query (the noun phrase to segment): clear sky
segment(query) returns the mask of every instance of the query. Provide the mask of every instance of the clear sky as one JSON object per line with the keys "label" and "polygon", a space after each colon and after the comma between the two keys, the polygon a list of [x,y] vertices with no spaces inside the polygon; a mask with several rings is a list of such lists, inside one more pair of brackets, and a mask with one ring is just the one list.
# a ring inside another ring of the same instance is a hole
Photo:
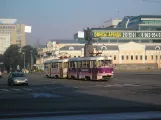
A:
{"label": "clear sky", "polygon": [[45,44],[48,40],[53,39],[73,39],[73,35],[78,31],[88,27],[93,27],[97,26],[102,25],[104,21],[111,19],[119,18],[123,18],[123,16],[142,15],[161,15],[161,0],[156,0],[160,2],[148,2],[141,0],[0,0],[0,18],[11,18],[18,19],[19,22],[32,26],[32,33],[27,35],[26,39],[28,44],[36,44],[38,39],[40,42],[40,44]]}

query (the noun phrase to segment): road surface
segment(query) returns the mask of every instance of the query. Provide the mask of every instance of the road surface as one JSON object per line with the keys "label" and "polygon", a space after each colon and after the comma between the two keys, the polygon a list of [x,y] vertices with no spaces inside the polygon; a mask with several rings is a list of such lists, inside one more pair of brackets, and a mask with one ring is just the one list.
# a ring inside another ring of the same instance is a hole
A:
{"label": "road surface", "polygon": [[161,110],[161,73],[153,74],[128,74],[118,73],[114,76],[113,80],[107,81],[94,81],[76,80],[58,79],[44,78],[42,73],[33,73],[28,75],[29,81],[29,86],[7,86],[7,76],[4,76],[0,81],[0,117],[6,117],[13,114],[43,112],[47,112],[70,111],[100,111],[100,113],[107,112],[120,112],[156,110]]}

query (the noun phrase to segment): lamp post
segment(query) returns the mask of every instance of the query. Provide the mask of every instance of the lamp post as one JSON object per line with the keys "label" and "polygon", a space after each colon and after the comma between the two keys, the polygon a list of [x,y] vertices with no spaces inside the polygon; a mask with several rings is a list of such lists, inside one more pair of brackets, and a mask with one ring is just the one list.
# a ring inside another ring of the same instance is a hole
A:
{"label": "lamp post", "polygon": [[11,66],[11,55],[9,58],[10,62],[9,60],[10,66],[10,73],[12,69]]}
{"label": "lamp post", "polygon": [[24,59],[24,70],[25,68],[25,53],[23,51]]}
{"label": "lamp post", "polygon": [[159,59],[158,61],[159,63],[158,64],[158,68],[160,68],[160,51],[160,46],[156,46],[155,48],[156,52],[156,54],[158,50],[159,52],[159,57],[158,57],[158,53],[156,56],[157,56],[156,59],[157,57],[156,61],[157,63],[157,59]]}
{"label": "lamp post", "polygon": [[33,61],[32,53],[33,51],[31,49],[30,53],[31,57],[30,69],[32,70],[32,59]]}

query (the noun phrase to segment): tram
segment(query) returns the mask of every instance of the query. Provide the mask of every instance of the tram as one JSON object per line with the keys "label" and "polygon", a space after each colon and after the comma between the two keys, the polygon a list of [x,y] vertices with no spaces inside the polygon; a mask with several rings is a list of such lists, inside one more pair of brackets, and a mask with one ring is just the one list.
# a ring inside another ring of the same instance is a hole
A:
{"label": "tram", "polygon": [[51,75],[51,64],[52,60],[48,60],[44,62],[44,77],[50,77]]}
{"label": "tram", "polygon": [[66,58],[62,58],[62,57],[58,59],[49,60],[44,63],[44,73],[46,77],[56,78],[60,78],[77,79],[94,80],[107,80],[111,78],[113,78],[114,72],[114,67],[112,61],[112,57],[108,56],[93,56],[89,57],[82,57]]}
{"label": "tram", "polygon": [[55,59],[51,61],[51,70],[50,77],[55,78],[67,78],[68,64],[68,60],[70,59],[66,58],[64,59]]}
{"label": "tram", "polygon": [[71,58],[69,61],[68,74],[68,78],[73,79],[77,79],[94,80],[106,80],[113,77],[113,68],[112,59],[111,57],[97,56],[93,56],[93,57]]}

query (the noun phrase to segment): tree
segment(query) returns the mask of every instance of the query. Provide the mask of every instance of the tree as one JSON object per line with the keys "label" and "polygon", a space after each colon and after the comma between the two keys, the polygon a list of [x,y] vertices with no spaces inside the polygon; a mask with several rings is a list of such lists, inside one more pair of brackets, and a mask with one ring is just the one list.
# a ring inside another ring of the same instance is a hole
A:
{"label": "tree", "polygon": [[20,47],[19,47],[16,45],[12,45],[5,51],[4,56],[4,61],[5,69],[6,67],[7,71],[10,71],[11,67],[13,70],[17,69],[18,64],[21,68],[22,66],[21,62],[22,60],[22,59],[20,51]]}
{"label": "tree", "polygon": [[24,67],[27,67],[31,68],[31,65],[34,66],[32,65],[36,63],[36,58],[38,55],[36,48],[31,47],[33,46],[28,45],[23,47],[22,46],[21,53],[24,53],[25,55],[25,60],[26,66]]}

